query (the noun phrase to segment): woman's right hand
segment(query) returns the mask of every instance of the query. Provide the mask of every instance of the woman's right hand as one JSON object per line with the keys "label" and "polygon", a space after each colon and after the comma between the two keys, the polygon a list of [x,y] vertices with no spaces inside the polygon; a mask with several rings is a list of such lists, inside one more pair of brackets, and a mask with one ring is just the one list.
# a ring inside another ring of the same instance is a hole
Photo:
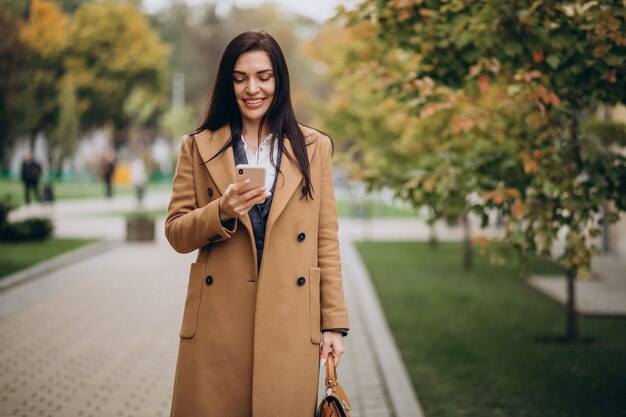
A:
{"label": "woman's right hand", "polygon": [[220,221],[225,221],[229,219],[245,215],[255,205],[261,203],[272,194],[265,191],[266,187],[264,186],[253,189],[241,194],[239,192],[245,185],[249,183],[250,179],[243,179],[235,183],[229,185],[226,189],[224,193],[220,198],[219,205],[219,211]]}

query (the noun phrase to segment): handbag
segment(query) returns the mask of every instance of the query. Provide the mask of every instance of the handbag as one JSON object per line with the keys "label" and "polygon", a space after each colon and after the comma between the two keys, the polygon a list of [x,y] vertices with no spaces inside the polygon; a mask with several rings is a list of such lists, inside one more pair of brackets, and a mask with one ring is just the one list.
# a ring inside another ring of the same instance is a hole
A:
{"label": "handbag", "polygon": [[315,417],[350,417],[350,413],[351,405],[344,390],[338,382],[336,370],[334,363],[334,358],[332,354],[329,354],[325,367],[326,374],[325,377],[325,395],[318,407]]}

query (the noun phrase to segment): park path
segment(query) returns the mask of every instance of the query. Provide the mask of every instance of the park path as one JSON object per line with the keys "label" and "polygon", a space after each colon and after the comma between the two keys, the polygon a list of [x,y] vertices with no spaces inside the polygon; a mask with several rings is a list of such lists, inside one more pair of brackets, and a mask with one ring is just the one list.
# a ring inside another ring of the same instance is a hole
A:
{"label": "park path", "polygon": [[[131,196],[109,200],[88,200],[61,202],[46,208],[25,207],[13,214],[13,219],[38,214],[42,209],[55,220],[57,237],[99,237],[116,243],[100,253],[79,259],[0,292],[0,388],[0,416],[103,416],[168,416],[178,342],[178,334],[186,288],[186,272],[195,255],[177,255],[163,238],[162,219],[157,228],[157,240],[153,243],[124,243],[124,220],[119,217],[109,217],[106,213],[132,209],[134,203]],[[403,417],[420,416],[421,412],[392,339],[371,288],[365,305],[359,304],[370,281],[351,243],[352,237],[360,234],[360,226],[349,222],[341,226],[342,254],[344,265],[344,285],[351,321],[350,335],[346,338],[347,352],[340,368],[340,378],[353,404],[352,417]],[[145,208],[163,207],[169,197],[166,193],[147,195]],[[381,363],[380,357],[390,358]]]}

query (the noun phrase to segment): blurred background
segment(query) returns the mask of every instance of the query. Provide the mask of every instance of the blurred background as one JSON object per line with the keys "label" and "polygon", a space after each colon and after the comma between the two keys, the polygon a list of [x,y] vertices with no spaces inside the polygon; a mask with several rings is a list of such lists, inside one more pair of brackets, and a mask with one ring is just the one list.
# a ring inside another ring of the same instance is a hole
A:
{"label": "blurred background", "polygon": [[101,175],[100,167],[108,149],[115,150],[116,168],[112,182],[119,184],[129,183],[127,161],[139,153],[149,161],[152,180],[170,178],[179,138],[194,128],[202,114],[216,66],[227,42],[242,31],[250,29],[267,30],[279,40],[289,60],[295,88],[294,99],[303,121],[312,121],[312,102],[323,98],[325,90],[319,69],[303,56],[302,44],[312,39],[320,30],[322,21],[334,14],[333,3],[328,1],[326,7],[266,5],[256,2],[171,2],[154,0],[142,2],[38,1],[3,0],[2,9],[4,49],[3,54],[2,172],[3,178],[17,178],[26,147],[32,148],[43,169],[43,179],[49,181],[97,180]]}
{"label": "blurred background", "polygon": [[[242,30],[265,30],[278,40],[288,61],[295,112],[302,123],[321,129],[333,138],[337,198],[346,289],[353,319],[344,376],[356,416],[626,416],[626,106],[626,4],[622,1],[543,1],[319,0],[314,2],[235,0],[0,0],[0,332],[0,415],[168,415],[176,349],[175,329],[180,323],[190,256],[174,255],[164,240],[162,229],[181,137],[195,129],[202,117],[217,65],[227,43]],[[380,302],[393,339],[390,343],[406,371],[412,405],[403,404],[393,395],[395,375],[387,375],[379,344],[387,344],[368,316]],[[368,284],[377,292],[374,301],[361,293]]]}

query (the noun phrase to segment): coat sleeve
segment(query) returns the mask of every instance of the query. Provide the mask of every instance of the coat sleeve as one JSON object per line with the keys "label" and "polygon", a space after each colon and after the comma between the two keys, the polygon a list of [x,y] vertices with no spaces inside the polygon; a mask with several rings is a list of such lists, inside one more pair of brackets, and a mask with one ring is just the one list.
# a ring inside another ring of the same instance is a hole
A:
{"label": "coat sleeve", "polygon": [[233,223],[226,226],[219,221],[219,199],[215,199],[203,207],[199,207],[196,198],[193,159],[194,142],[192,137],[185,136],[182,141],[173,182],[173,187],[165,225],[165,235],[170,244],[179,253],[189,253],[210,243],[229,239],[236,230],[237,226],[236,218]]}
{"label": "coat sleeve", "polygon": [[322,135],[320,139],[322,146],[322,177],[320,195],[321,199],[319,217],[318,244],[318,263],[321,270],[321,294],[321,330],[340,329],[349,330],[349,323],[347,311],[344,301],[338,235],[338,219],[334,191],[331,154],[332,154],[332,146],[329,138]]}

